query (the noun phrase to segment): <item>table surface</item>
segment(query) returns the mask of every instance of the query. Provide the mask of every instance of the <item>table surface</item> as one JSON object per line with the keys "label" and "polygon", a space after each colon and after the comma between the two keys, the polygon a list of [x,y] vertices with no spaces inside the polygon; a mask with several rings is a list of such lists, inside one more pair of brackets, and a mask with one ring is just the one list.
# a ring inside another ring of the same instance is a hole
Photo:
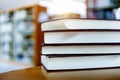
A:
{"label": "table surface", "polygon": [[0,74],[0,80],[120,80],[120,68],[112,69],[108,69],[92,70],[86,70],[70,71],[60,71],[52,72],[48,72],[41,66],[39,67],[34,67],[26,69],[18,70],[5,73]]}

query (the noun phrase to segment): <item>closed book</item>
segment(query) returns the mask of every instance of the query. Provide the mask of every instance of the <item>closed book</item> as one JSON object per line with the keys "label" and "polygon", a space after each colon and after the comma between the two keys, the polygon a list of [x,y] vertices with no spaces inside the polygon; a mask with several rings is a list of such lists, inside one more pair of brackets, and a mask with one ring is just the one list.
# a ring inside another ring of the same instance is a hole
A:
{"label": "closed book", "polygon": [[89,70],[81,70],[67,71],[47,71],[42,65],[41,71],[45,79],[46,80],[119,80],[120,79],[119,72],[120,74],[120,69],[118,68],[103,69]]}
{"label": "closed book", "polygon": [[60,31],[46,32],[44,34],[44,40],[45,44],[55,44],[60,43],[58,44],[71,43],[120,43],[120,31],[112,30],[114,31],[108,31],[110,30],[106,31],[100,30],[96,31],[92,30],[94,31],[90,31],[82,30],[83,31],[77,30],[79,31]]}
{"label": "closed book", "polygon": [[120,45],[118,44],[109,44],[111,45],[105,44],[96,44],[88,45],[82,44],[84,45],[78,44],[61,44],[63,45],[58,44],[54,45],[50,44],[51,45],[47,44],[45,44],[42,46],[42,50],[41,53],[45,55],[54,54],[85,54],[83,55],[88,54],[120,54]]}
{"label": "closed book", "polygon": [[47,55],[42,55],[41,58],[42,63],[47,70],[73,70],[82,69],[80,70],[85,69],[90,69],[109,68],[116,67],[120,67],[120,55],[99,55],[83,56],[76,56],[72,55],[74,56],[71,56],[67,55],[69,56],[59,55],[51,55],[53,56]]}
{"label": "closed book", "polygon": [[73,29],[71,30],[76,29],[120,29],[120,25],[119,27],[120,23],[120,21],[110,20],[100,20],[86,19],[58,19],[60,20],[55,20],[42,23],[41,27],[42,25],[42,31],[46,31],[57,30],[70,30]]}

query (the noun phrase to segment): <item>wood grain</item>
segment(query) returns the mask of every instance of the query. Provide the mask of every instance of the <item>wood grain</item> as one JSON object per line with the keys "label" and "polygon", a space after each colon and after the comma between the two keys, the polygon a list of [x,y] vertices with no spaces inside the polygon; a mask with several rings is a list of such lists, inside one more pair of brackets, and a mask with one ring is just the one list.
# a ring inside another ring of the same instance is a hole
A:
{"label": "wood grain", "polygon": [[41,71],[41,68],[39,67],[33,67],[35,68],[31,68],[22,70],[14,71],[2,74],[0,74],[0,80],[45,80],[41,73],[40,69]]}

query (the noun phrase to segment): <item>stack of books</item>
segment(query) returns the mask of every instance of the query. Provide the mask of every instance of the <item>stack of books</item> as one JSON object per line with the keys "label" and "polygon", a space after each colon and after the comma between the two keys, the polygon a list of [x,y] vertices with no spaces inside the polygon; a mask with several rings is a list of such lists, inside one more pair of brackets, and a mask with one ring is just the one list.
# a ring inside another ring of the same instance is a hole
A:
{"label": "stack of books", "polygon": [[41,53],[42,53],[41,57],[41,61],[44,67],[48,70],[67,70],[90,69],[96,69],[111,68],[115,68],[120,67],[120,21],[106,20],[100,20],[82,19],[61,19],[57,20],[54,20],[42,23],[42,30],[44,33],[44,46],[43,44],[42,49]]}

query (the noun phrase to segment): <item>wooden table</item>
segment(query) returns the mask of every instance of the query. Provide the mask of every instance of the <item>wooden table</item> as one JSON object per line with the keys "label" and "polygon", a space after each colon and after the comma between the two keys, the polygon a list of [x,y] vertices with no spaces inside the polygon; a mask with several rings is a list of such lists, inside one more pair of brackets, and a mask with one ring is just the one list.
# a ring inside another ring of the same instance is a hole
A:
{"label": "wooden table", "polygon": [[120,80],[120,68],[114,69],[109,69],[93,70],[85,70],[79,71],[81,70],[77,71],[63,71],[57,72],[59,71],[53,72],[49,72],[45,71],[43,67],[34,67],[32,68],[31,68],[20,70],[9,72],[1,74],[0,75],[0,80]]}

